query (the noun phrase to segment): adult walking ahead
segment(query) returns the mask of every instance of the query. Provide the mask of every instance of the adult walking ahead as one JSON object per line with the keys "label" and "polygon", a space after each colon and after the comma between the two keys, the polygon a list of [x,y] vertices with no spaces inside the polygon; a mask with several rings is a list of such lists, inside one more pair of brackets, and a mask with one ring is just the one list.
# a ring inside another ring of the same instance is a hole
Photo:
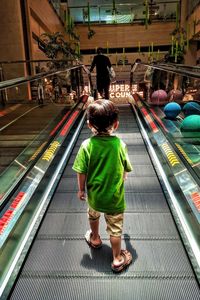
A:
{"label": "adult walking ahead", "polygon": [[105,99],[109,99],[109,93],[110,81],[109,70],[111,67],[111,63],[108,57],[104,55],[103,54],[103,50],[102,48],[98,48],[97,50],[97,54],[93,59],[93,61],[91,65],[90,72],[92,72],[95,66],[96,68],[96,72],[97,90],[101,96],[101,97]]}

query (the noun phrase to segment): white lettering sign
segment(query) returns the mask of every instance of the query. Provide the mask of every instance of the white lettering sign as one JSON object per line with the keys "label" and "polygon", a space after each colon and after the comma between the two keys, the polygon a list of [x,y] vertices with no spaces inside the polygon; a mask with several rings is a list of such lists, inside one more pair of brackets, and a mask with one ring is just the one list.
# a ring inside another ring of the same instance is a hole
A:
{"label": "white lettering sign", "polygon": [[137,92],[137,85],[132,85],[132,88],[130,92],[130,85],[126,84],[113,84],[111,85],[110,86],[110,98],[124,98],[128,97],[133,93]]}

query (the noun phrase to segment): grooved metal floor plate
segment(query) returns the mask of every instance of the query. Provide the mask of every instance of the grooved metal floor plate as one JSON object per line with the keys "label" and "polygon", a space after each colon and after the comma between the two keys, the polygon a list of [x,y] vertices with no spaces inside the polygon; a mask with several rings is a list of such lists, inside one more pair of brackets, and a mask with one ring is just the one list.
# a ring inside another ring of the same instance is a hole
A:
{"label": "grooved metal floor plate", "polygon": [[[110,266],[112,259],[112,254],[109,242],[108,240],[103,240],[104,244],[102,248],[97,251],[88,248],[87,244],[83,238],[69,237],[69,239],[37,239],[34,244],[31,253],[31,259],[27,260],[22,273],[30,274],[45,274],[46,272],[50,275],[58,272],[62,272],[67,275],[72,274],[76,275],[81,274],[85,276],[92,275],[87,273],[91,270],[94,276],[104,272],[113,275]],[[126,241],[126,247],[133,253],[134,261],[130,266],[127,272],[125,272],[126,276],[132,275],[139,272],[143,276],[152,274],[159,276],[174,276],[178,277],[185,276],[192,277],[190,264],[189,264],[180,240],[136,240],[122,240],[123,248]]]}
{"label": "grooved metal floor plate", "polygon": [[[29,276],[22,276],[16,290],[11,299],[19,299],[28,300],[32,299],[37,300],[45,299],[52,300],[67,300],[71,299],[76,300],[120,300],[124,298],[134,300],[169,300],[173,299],[180,300],[199,300],[199,297],[196,291],[196,286],[194,280],[186,278],[181,280],[172,277],[165,280],[161,278],[143,278],[139,276],[131,277],[129,278],[120,276],[116,278],[108,277],[103,274],[101,277],[92,276],[87,278],[77,276],[77,277],[54,276],[50,277],[46,276],[35,276],[31,282]],[[28,293],[24,293],[24,286],[30,292]]]}
{"label": "grooved metal floor plate", "polygon": [[[131,211],[135,212],[139,211],[146,212],[169,212],[169,209],[167,205],[166,200],[162,192],[155,193],[151,193],[147,191],[147,192],[136,193],[128,192],[125,193],[126,203],[127,208],[126,211]],[[77,194],[73,192],[58,192],[54,196],[49,208],[49,212],[55,211],[60,212],[64,212],[62,211],[69,212],[86,211],[87,204],[78,200],[77,198]]]}
{"label": "grooved metal floor plate", "polygon": [[[124,223],[124,233],[128,234],[135,237],[142,238],[146,237],[151,238],[160,238],[179,239],[175,225],[167,226],[171,222],[172,224],[172,218],[169,212],[167,213],[127,213]],[[59,213],[48,213],[40,230],[38,235],[55,235],[59,233],[64,236],[78,236],[83,237],[88,227],[88,223],[85,210],[85,214],[79,213],[65,213],[67,212]],[[105,230],[106,226],[103,215],[102,213],[101,219],[102,217],[100,228],[101,237],[107,237]]]}
{"label": "grooved metal floor plate", "polygon": [[85,125],[82,131],[54,195],[48,211],[12,294],[10,299],[37,299],[110,300],[120,300],[124,297],[128,300],[153,300],[157,299],[168,300],[195,300],[200,299],[200,294],[197,282],[174,223],[160,185],[133,115],[129,106],[120,107],[120,125],[117,135],[121,137],[128,147],[130,158],[133,164],[134,170],[129,176],[125,184],[126,191],[125,195],[127,204],[124,225],[124,232],[122,240],[122,246],[127,248],[133,254],[134,262],[125,272],[117,275],[112,273],[110,266],[112,261],[112,254],[108,236],[106,232],[106,225],[102,214],[101,220],[100,231],[103,242],[103,248],[96,250],[89,248],[84,239],[85,232],[88,228],[87,213],[87,207],[86,203],[78,200],[76,195],[77,191],[76,175],[71,169],[74,158],[82,141],[91,134]]}
{"label": "grooved metal floor plate", "polygon": [[[133,178],[128,176],[128,177],[125,183],[125,188],[128,193],[128,191],[141,192],[147,191],[150,192],[160,192],[161,188],[158,180],[156,176],[150,177],[137,177]],[[58,186],[58,192],[62,192],[75,191],[77,190],[77,180],[75,176],[73,177],[63,177],[60,181],[59,185]]]}

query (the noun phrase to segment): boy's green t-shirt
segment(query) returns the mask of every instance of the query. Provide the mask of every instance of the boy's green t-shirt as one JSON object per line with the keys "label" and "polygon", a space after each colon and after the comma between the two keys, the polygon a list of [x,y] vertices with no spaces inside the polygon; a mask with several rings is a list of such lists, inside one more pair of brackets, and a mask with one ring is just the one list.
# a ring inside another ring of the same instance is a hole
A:
{"label": "boy's green t-shirt", "polygon": [[78,173],[87,174],[87,188],[88,202],[90,207],[97,211],[108,213],[119,213],[125,211],[124,186],[124,172],[130,172],[132,168],[128,155],[126,145],[122,140],[115,136],[93,136],[83,142],[78,152],[73,165],[72,169]]}

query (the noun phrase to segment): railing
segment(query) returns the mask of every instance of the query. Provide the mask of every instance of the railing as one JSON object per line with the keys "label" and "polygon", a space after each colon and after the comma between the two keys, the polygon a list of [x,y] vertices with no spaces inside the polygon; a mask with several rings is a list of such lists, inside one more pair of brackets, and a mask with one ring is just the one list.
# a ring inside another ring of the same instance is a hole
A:
{"label": "railing", "polygon": [[[91,90],[90,81],[88,85],[89,73],[87,69],[83,64],[79,64],[68,67],[61,67],[65,61],[61,60],[33,60],[31,61],[6,61],[0,62],[0,104],[4,105],[7,103],[18,103],[26,100],[37,101],[40,93],[43,98],[47,101],[66,103],[69,103],[77,100],[84,91],[84,87],[87,86]],[[35,75],[25,76],[19,76],[26,73],[27,65],[31,66],[32,72]],[[83,77],[83,73],[87,73],[86,78],[87,82],[84,82]]]}
{"label": "railing", "polygon": [[[138,3],[127,1],[127,3],[116,3],[110,4],[113,2],[107,4],[91,5],[88,8],[88,5],[74,5],[73,1],[68,1],[68,6],[72,17],[75,23],[80,24],[87,24],[90,19],[90,23],[97,24],[111,24],[140,23],[145,23],[146,8],[143,0]],[[156,1],[157,4],[149,2],[148,7],[148,12],[149,22],[164,21],[174,21],[176,18],[177,5],[180,1],[179,0],[161,2],[163,1]],[[51,2],[58,15],[60,14],[60,0],[51,0]]]}
{"label": "railing", "polygon": [[[154,63],[156,64],[142,64],[145,65],[147,67],[152,67],[150,68],[155,69],[171,73],[174,73],[179,74],[183,76],[188,76],[194,78],[199,78],[200,80],[200,68],[196,67],[191,67],[192,70],[187,71],[188,66],[184,67],[184,65],[178,65],[166,64],[158,64]],[[180,66],[181,66],[183,67],[181,68]]]}
{"label": "railing", "polygon": [[174,68],[175,70],[180,69],[180,70],[182,69],[184,71],[189,71],[195,73],[200,73],[200,66],[195,66],[180,64],[175,64],[169,63],[167,64],[163,64],[163,66],[166,66]]}
{"label": "railing", "polygon": [[[133,73],[130,78],[130,82],[135,82],[135,78],[137,79],[137,74],[142,67],[144,75],[140,74],[140,79],[137,83],[139,91],[143,91],[145,99],[150,103],[153,101],[151,96],[154,91],[159,90],[164,90],[163,97],[158,97],[155,104],[167,103],[172,101],[178,98],[178,101],[184,103],[189,100],[200,101],[200,68],[196,67],[192,67],[181,65],[157,63],[151,64],[139,63],[135,65],[135,69]],[[166,95],[164,98],[164,93]]]}

